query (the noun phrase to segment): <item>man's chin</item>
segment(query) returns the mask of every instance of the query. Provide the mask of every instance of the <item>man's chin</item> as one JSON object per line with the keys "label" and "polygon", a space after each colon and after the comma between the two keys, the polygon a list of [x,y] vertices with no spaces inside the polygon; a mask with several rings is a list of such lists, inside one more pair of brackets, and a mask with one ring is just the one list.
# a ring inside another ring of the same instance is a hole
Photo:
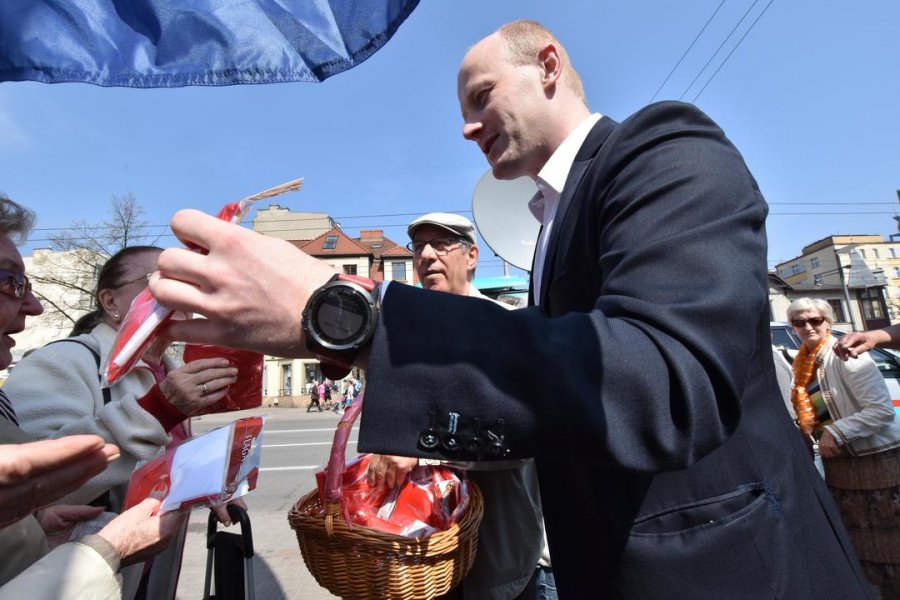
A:
{"label": "man's chin", "polygon": [[442,277],[426,277],[422,282],[423,287],[426,289],[436,291],[441,291],[445,292],[448,291],[448,286],[446,278]]}

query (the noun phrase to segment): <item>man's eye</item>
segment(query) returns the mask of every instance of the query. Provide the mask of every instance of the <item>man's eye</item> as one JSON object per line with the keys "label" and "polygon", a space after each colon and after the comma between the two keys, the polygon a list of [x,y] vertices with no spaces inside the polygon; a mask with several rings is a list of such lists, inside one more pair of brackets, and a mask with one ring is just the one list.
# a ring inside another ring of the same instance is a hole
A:
{"label": "man's eye", "polygon": [[486,89],[479,92],[476,96],[476,105],[480,107],[484,105],[487,99],[488,94],[488,90]]}

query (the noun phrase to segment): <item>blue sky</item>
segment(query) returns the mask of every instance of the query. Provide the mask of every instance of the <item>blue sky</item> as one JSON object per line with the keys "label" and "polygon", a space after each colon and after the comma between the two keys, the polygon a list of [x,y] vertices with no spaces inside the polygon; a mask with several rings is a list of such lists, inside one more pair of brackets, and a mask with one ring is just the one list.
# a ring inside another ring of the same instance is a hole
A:
{"label": "blue sky", "polygon": [[[326,211],[354,236],[360,228],[383,228],[389,237],[405,243],[405,224],[416,215],[433,210],[470,211],[473,187],[488,166],[475,145],[461,138],[462,123],[455,95],[456,68],[468,47],[503,23],[520,17],[540,20],[562,39],[582,76],[591,109],[621,120],[645,105],[722,0],[634,1],[424,0],[385,47],[361,65],[319,84],[303,83],[208,88],[148,89],[101,88],[83,84],[0,83],[0,190],[39,212],[39,226],[25,252],[44,244],[50,228],[67,227],[73,220],[102,221],[111,196],[133,193],[146,210],[148,222],[163,225],[178,208],[194,207],[214,214],[221,205],[294,178],[305,177],[305,190],[275,200],[294,210]],[[721,125],[746,159],[771,207],[768,224],[770,265],[797,256],[804,245],[835,233],[895,234],[900,180],[900,38],[896,34],[900,3],[890,0],[853,3],[814,0],[727,0],[656,99],[693,99],[753,22],[767,9],[695,102]],[[687,88],[745,12],[749,15],[691,88]],[[500,261],[483,251],[479,275],[500,274]],[[174,237],[163,237],[162,245],[175,245]]]}

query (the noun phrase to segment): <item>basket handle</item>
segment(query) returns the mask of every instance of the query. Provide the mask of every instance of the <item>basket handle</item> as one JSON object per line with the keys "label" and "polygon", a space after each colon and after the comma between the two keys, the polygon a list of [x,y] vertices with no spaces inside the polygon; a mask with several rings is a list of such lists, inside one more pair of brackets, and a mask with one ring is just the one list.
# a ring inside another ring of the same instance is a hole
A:
{"label": "basket handle", "polygon": [[363,394],[360,394],[346,409],[336,428],[326,472],[325,485],[325,497],[326,503],[340,504],[342,495],[342,477],[345,467],[345,456],[346,448],[353,425],[361,411],[363,402]]}

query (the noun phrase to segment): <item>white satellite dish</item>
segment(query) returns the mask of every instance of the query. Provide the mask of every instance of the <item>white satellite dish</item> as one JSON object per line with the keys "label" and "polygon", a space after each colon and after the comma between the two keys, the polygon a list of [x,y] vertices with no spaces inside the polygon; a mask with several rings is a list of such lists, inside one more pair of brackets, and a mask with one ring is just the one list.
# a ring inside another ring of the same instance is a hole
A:
{"label": "white satellite dish", "polygon": [[496,255],[516,267],[526,271],[530,271],[540,225],[528,209],[528,203],[537,191],[534,181],[527,176],[507,181],[496,179],[489,170],[480,179],[473,193],[472,208],[474,220],[481,237]]}

